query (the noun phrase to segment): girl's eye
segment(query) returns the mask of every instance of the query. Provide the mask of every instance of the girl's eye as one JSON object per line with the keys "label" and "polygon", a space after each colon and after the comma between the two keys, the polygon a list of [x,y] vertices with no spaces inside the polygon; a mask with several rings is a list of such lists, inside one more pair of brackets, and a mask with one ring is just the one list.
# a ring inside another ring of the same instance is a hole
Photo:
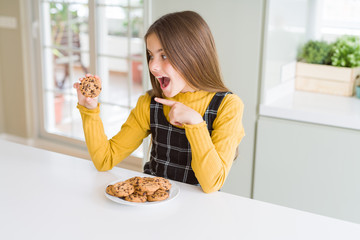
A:
{"label": "girl's eye", "polygon": [[167,59],[166,55],[161,55],[162,59],[165,59],[163,60]]}

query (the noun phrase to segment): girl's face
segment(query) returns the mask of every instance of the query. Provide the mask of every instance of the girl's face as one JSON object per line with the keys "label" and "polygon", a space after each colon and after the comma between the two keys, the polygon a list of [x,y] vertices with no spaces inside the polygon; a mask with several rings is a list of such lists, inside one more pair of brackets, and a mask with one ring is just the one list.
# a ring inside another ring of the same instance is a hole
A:
{"label": "girl's face", "polygon": [[156,34],[153,33],[148,36],[146,40],[147,46],[147,50],[150,57],[149,64],[149,69],[152,74],[158,80],[162,90],[165,96],[170,98],[176,96],[180,92],[191,92],[196,91],[188,85],[188,84],[172,66],[169,61],[161,44]]}

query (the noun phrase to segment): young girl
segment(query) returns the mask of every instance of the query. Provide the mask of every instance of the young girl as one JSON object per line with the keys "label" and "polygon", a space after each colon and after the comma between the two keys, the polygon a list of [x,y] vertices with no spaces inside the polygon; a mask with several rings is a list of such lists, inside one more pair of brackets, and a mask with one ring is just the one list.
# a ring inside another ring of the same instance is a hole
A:
{"label": "young girl", "polygon": [[131,112],[127,120],[116,135],[108,141],[99,115],[100,109],[98,99],[87,98],[83,96],[79,90],[79,83],[74,84],[78,97],[78,108],[81,114],[86,142],[91,158],[96,168],[100,171],[106,171],[111,169],[135,150],[150,133],[152,137],[152,146],[149,160],[144,167],[144,172],[150,174],[191,184],[200,184],[204,192],[209,193],[219,190],[223,185],[231,167],[239,144],[244,135],[244,130],[242,124],[243,104],[240,98],[230,92],[223,83],[219,67],[218,59],[213,38],[208,26],[199,14],[189,11],[168,14],[162,17],[150,26],[145,36],[147,58],[152,86],[152,90],[140,97],[135,108]]}

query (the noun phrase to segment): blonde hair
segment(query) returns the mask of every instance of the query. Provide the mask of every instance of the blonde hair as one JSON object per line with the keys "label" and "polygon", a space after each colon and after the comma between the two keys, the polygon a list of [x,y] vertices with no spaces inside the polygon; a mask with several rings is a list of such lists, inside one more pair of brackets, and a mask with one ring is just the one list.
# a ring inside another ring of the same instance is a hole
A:
{"label": "blonde hair", "polygon": [[[170,63],[174,68],[190,86],[196,89],[211,92],[224,92],[229,91],[224,84],[222,78],[220,69],[214,40],[209,27],[202,17],[198,14],[192,11],[185,11],[166,14],[153,23],[148,30],[144,38],[146,43],[148,36],[154,33],[158,38]],[[152,96],[163,97],[159,83],[150,72],[150,77],[153,89],[148,93]],[[148,65],[150,58],[149,53],[147,51],[147,59]]]}

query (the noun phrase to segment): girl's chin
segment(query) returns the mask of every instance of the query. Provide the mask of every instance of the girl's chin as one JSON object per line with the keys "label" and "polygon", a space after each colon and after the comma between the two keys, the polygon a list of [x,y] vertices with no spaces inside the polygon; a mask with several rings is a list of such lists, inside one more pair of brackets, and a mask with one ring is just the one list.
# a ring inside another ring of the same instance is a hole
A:
{"label": "girl's chin", "polygon": [[167,89],[163,89],[162,91],[164,95],[168,98],[171,98],[175,96],[176,94],[177,96],[177,92],[167,91]]}
{"label": "girl's chin", "polygon": [[176,94],[173,94],[166,92],[163,91],[163,95],[164,93],[165,97],[170,98],[174,97]]}

